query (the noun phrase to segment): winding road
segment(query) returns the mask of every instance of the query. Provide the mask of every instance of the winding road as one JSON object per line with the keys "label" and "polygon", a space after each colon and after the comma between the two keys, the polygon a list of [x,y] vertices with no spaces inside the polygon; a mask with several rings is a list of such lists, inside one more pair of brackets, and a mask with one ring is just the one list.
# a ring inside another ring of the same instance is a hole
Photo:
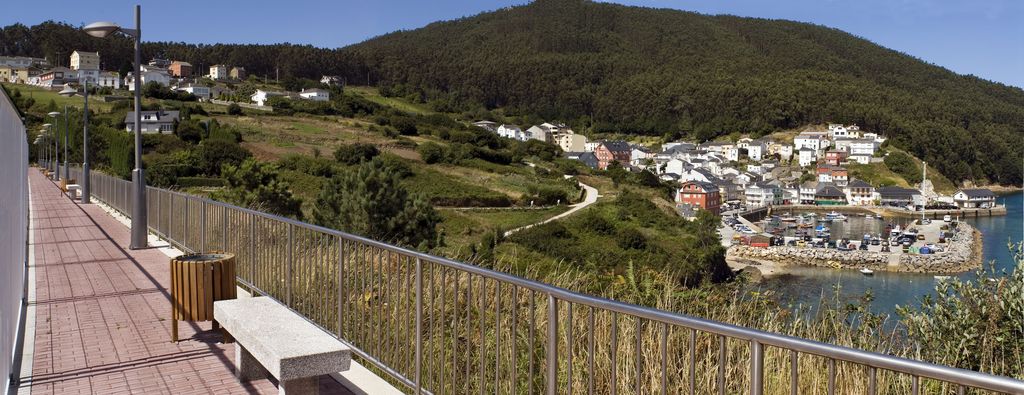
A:
{"label": "winding road", "polygon": [[516,232],[538,225],[543,224],[566,217],[596,202],[598,197],[598,189],[580,182],[579,185],[584,188],[586,193],[583,201],[579,203],[570,206],[570,209],[562,213],[538,222],[520,227],[509,230],[504,233],[504,236],[507,237]]}

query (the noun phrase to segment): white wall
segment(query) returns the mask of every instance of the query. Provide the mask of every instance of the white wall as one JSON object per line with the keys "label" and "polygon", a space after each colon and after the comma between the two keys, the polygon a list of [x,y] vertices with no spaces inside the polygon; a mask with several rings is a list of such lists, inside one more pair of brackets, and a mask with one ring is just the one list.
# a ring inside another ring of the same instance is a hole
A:
{"label": "white wall", "polygon": [[27,175],[28,149],[25,128],[18,113],[7,95],[0,90],[0,142],[0,168],[4,169],[0,174],[0,202],[0,247],[0,370],[3,393],[7,393],[13,358],[14,346],[19,336],[18,331],[24,287],[26,262],[28,199],[27,186]]}

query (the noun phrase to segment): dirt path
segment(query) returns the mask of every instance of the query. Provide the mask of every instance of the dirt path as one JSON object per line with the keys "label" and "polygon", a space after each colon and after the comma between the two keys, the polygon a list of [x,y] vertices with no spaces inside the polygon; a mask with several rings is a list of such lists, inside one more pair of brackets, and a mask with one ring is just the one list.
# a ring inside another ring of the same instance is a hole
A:
{"label": "dirt path", "polygon": [[560,219],[568,216],[596,202],[598,197],[598,192],[596,188],[582,183],[579,185],[584,188],[586,194],[583,201],[579,203],[570,206],[571,208],[565,212],[535,223],[510,230],[505,232],[503,236],[507,237],[516,232],[521,230]]}

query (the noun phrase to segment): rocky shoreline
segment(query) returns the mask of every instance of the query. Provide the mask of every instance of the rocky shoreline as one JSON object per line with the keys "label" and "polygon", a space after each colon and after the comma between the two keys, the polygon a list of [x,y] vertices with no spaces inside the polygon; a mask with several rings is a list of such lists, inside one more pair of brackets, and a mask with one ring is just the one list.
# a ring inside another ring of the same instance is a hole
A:
{"label": "rocky shoreline", "polygon": [[727,260],[769,261],[778,266],[812,266],[834,268],[856,269],[867,268],[878,271],[928,273],[943,274],[960,273],[980,267],[982,263],[982,239],[979,231],[965,222],[959,222],[955,234],[947,241],[946,252],[924,255],[895,252],[886,253],[870,251],[842,251],[831,249],[781,246],[765,248],[736,245],[729,248],[727,252]]}

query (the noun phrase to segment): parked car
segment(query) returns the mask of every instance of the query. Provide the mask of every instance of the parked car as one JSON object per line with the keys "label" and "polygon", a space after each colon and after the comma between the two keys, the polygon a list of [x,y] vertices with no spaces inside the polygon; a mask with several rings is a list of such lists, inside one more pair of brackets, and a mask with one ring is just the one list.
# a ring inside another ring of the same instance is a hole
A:
{"label": "parked car", "polygon": [[860,242],[859,248],[860,250],[864,250],[864,251],[868,250],[868,243],[866,243],[862,242],[861,244]]}

